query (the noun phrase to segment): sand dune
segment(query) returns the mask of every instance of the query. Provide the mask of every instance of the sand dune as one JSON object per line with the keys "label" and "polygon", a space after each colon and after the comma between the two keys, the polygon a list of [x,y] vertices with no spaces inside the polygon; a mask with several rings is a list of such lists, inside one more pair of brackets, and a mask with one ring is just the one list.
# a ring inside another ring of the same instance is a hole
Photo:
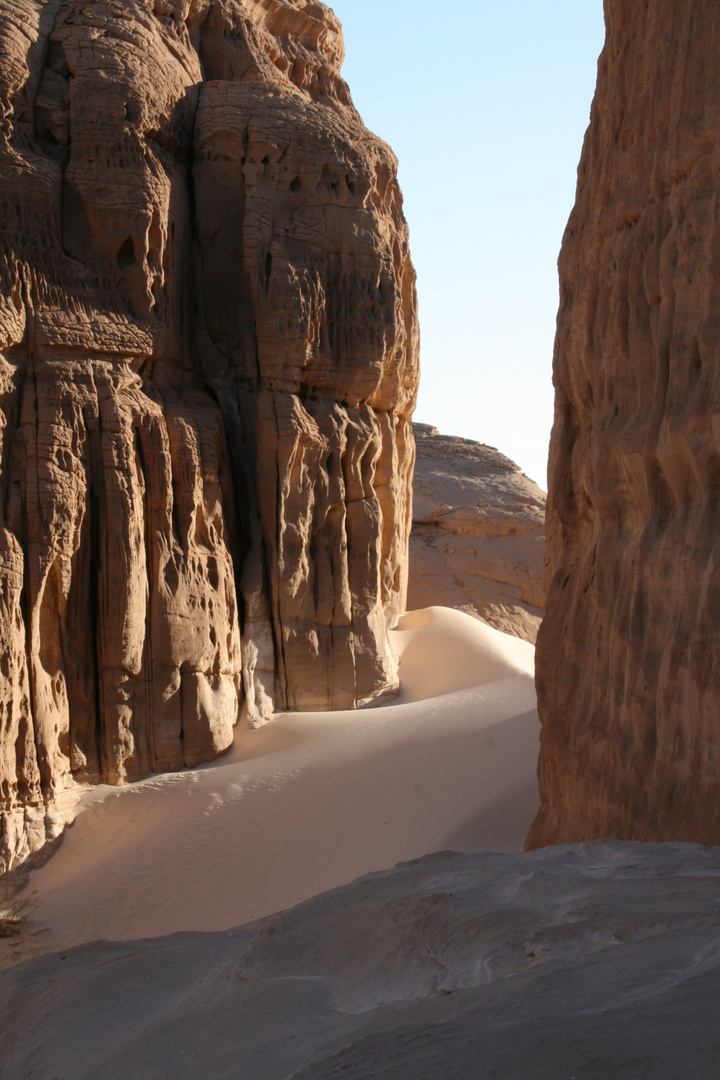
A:
{"label": "sand dune", "polygon": [[524,854],[437,854],[354,882],[252,926],[219,933],[183,934],[136,942],[100,942],[38,958],[0,974],[0,1068],[4,1080],[400,1080],[483,1077],[536,1080],[717,1080],[720,1043],[717,1021],[720,968],[718,893],[720,852],[691,845],[650,845],[597,842]]}
{"label": "sand dune", "polygon": [[58,854],[32,877],[33,921],[48,928],[43,947],[50,950],[100,938],[123,940],[191,930],[221,930],[264,916],[367,873],[439,850],[519,851],[538,804],[536,780],[538,725],[534,698],[532,646],[454,610],[431,608],[404,616],[392,638],[401,658],[401,696],[389,704],[353,713],[282,714],[257,731],[239,730],[232,751],[221,760],[196,770],[153,777],[125,788],[100,787],[89,793]]}
{"label": "sand dune", "polygon": [[[535,772],[538,729],[532,682],[533,648],[459,613],[436,607],[406,616],[393,638],[401,658],[402,696],[395,703],[353,714],[282,715],[257,732],[239,731],[232,753],[213,766],[92,793],[57,856],[33,877],[35,926],[46,924],[30,950],[47,952],[0,973],[0,1071],[4,1080],[161,1080],[370,1080],[433,1080],[441,1075],[605,1079],[610,1076],[711,1080],[718,1074],[717,997],[720,975],[717,903],[719,852],[690,845],[640,845],[603,841],[518,855],[537,803]],[[450,846],[468,854],[440,853],[411,859]]]}

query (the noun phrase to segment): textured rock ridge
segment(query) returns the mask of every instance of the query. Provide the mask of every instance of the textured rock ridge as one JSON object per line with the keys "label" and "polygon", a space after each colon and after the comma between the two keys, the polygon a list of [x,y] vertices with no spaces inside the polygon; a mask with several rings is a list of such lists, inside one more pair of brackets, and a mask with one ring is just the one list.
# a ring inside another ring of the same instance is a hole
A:
{"label": "textured rock ridge", "polygon": [[493,448],[470,440],[440,434],[432,425],[414,424],[416,460],[413,484],[413,523],[410,541],[408,604],[410,610],[436,605],[460,608],[502,631],[535,642],[542,615],[544,597],[542,580],[545,494],[513,462]]}
{"label": "textured rock ridge", "polygon": [[404,604],[413,448],[410,420],[417,383],[417,330],[414,279],[392,152],[363,127],[339,73],[343,52],[341,26],[328,8],[311,0],[89,0],[0,0],[0,683],[0,872],[55,832],[54,811],[78,780],[121,782],[149,771],[192,766],[227,749],[243,701],[252,724],[283,708],[349,707],[397,687],[397,664],[386,634]]}
{"label": "textured rock ridge", "polygon": [[539,771],[542,808],[528,839],[530,846],[606,835],[651,840],[687,839],[720,844],[720,668],[717,649],[720,626],[720,426],[720,281],[718,203],[720,180],[720,10],[709,0],[690,5],[677,0],[648,4],[606,0],[607,41],[599,63],[597,90],[579,168],[576,206],[567,225],[560,261],[561,297],[555,355],[556,412],[550,452],[546,618],[538,639],[537,684],[543,732]]}

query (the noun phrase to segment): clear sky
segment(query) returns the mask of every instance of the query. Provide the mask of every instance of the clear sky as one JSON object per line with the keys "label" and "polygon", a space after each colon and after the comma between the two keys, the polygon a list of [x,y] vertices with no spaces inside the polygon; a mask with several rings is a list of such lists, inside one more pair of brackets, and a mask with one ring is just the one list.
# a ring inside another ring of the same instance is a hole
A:
{"label": "clear sky", "polygon": [[345,27],[346,59],[343,72],[365,124],[392,145],[398,158],[419,291],[422,377],[416,420],[435,424],[444,433],[462,435],[498,447],[545,488],[548,438],[552,421],[551,364],[558,295],[556,262],[564,228],[573,204],[577,166],[595,84],[597,60],[604,38],[602,0],[365,0],[328,0]]}

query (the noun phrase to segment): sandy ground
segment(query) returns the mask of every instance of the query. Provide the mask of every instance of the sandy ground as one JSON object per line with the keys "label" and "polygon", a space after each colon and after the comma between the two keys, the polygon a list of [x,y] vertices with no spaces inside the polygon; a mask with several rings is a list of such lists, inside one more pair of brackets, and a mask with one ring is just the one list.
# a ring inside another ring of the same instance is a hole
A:
{"label": "sandy ground", "polygon": [[4,1080],[462,1080],[717,1080],[720,1055],[720,913],[718,909],[719,848],[596,841],[589,844],[517,854],[437,854],[362,878],[256,923],[232,931],[180,934],[140,941],[97,942],[39,957],[0,973],[0,1074]]}
{"label": "sandy ground", "polygon": [[537,806],[535,775],[538,723],[533,707],[532,647],[448,609],[434,608],[406,616],[394,638],[402,657],[402,697],[395,704],[351,714],[282,715],[258,732],[241,731],[230,754],[210,767],[92,793],[57,855],[30,878],[34,913],[11,966],[0,972],[0,1077],[4,1080],[423,1080],[472,1076],[566,1080],[716,1080],[720,1053],[720,915],[718,911],[719,849],[604,841],[521,854],[525,832]]}
{"label": "sandy ground", "polygon": [[258,731],[239,730],[230,753],[207,767],[149,778],[123,788],[101,786],[84,797],[79,815],[55,858],[31,876],[31,952],[57,950],[101,938],[120,941],[185,931],[219,931],[265,916],[365,874],[440,850],[519,852],[538,805],[536,774],[539,726],[535,709],[532,646],[452,609],[430,608],[404,616],[392,640],[401,657],[401,695],[392,704],[351,713],[280,714]]}

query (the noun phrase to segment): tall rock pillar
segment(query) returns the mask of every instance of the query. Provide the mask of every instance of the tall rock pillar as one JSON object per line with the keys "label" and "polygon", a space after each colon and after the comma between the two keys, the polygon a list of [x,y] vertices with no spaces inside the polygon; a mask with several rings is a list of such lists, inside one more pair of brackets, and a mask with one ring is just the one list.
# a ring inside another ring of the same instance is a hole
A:
{"label": "tall rock pillar", "polygon": [[324,4],[306,0],[0,0],[0,872],[15,864],[56,831],[55,809],[77,783],[126,782],[149,772],[194,766],[227,750],[244,704],[251,724],[283,708],[350,708],[397,688],[397,663],[387,633],[404,606],[414,450],[410,422],[418,379],[415,285],[393,153],[364,127],[340,75],[343,47],[340,23]]}
{"label": "tall rock pillar", "polygon": [[537,682],[542,731],[539,772],[542,807],[528,838],[529,847],[606,836],[652,840],[680,839],[720,844],[720,10],[712,0],[605,1],[607,40],[599,62],[597,89],[578,173],[577,200],[566,230],[560,258],[560,300],[554,366],[556,404],[550,454],[547,524],[547,607],[537,647]]}

